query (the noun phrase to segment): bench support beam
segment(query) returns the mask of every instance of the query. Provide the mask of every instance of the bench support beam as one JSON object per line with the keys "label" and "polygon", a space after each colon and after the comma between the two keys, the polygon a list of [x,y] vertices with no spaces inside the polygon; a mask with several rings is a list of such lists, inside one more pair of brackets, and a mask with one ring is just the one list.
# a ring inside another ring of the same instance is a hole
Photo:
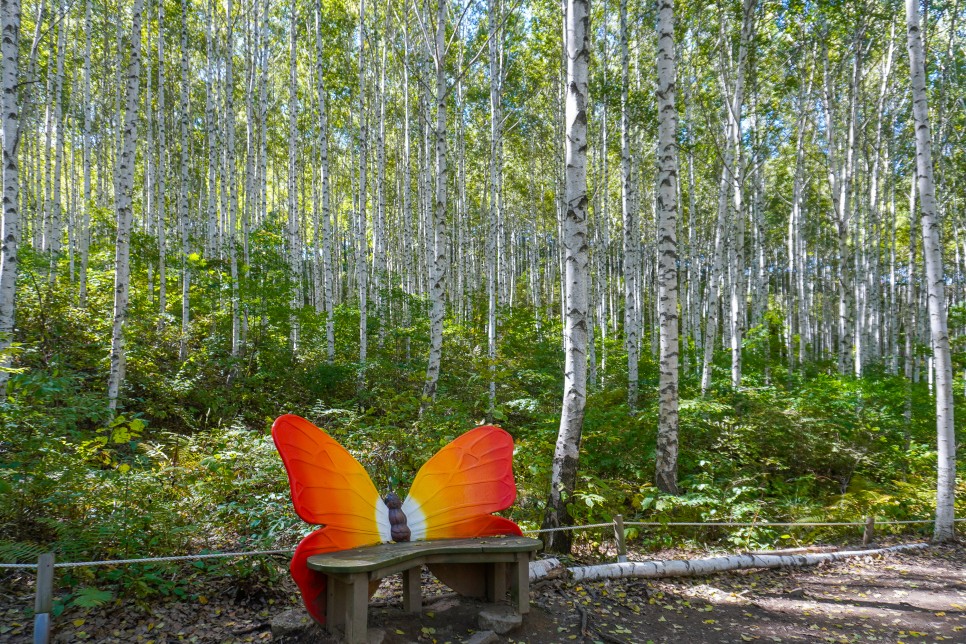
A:
{"label": "bench support beam", "polygon": [[528,613],[530,608],[529,599],[529,553],[518,553],[516,561],[511,564],[510,579],[511,586],[510,590],[511,594],[511,603],[521,615]]}
{"label": "bench support beam", "polygon": [[403,600],[404,610],[408,613],[420,614],[422,606],[421,581],[421,572],[422,566],[418,566],[402,572],[403,582]]}

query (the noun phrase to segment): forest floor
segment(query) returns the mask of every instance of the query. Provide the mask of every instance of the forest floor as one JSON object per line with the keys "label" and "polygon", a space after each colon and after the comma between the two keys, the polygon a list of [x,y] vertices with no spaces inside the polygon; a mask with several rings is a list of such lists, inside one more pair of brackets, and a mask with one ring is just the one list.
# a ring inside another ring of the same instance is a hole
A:
{"label": "forest floor", "polygon": [[[537,582],[531,587],[531,610],[521,628],[494,641],[545,644],[575,642],[639,643],[655,642],[713,643],[722,642],[966,642],[966,545],[958,544],[795,569],[738,571],[705,577],[652,580],[632,579],[585,583],[554,579]],[[298,605],[299,599],[288,579],[267,590],[256,587],[241,588],[225,579],[201,582],[190,601],[156,601],[146,606],[122,599],[94,609],[69,608],[54,621],[54,642],[138,642],[155,644],[271,641],[271,620],[276,614]],[[421,617],[402,613],[399,583],[389,579],[372,600],[369,628],[383,631],[385,644],[465,641],[476,629],[481,604],[455,596],[424,573],[424,609]],[[0,642],[31,642],[32,575],[0,576]],[[700,556],[694,552],[670,551],[632,555],[632,560]],[[305,642],[331,642],[314,629],[299,639]]]}

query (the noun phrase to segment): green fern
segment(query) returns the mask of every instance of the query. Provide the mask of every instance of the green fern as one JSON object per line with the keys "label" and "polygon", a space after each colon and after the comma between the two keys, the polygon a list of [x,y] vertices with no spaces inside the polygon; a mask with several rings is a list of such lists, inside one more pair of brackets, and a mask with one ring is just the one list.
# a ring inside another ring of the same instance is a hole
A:
{"label": "green fern", "polygon": [[36,561],[39,556],[47,551],[44,547],[33,543],[14,541],[0,541],[0,561],[7,563],[23,563]]}
{"label": "green fern", "polygon": [[101,606],[113,600],[114,598],[114,593],[91,587],[83,587],[76,591],[70,603],[71,605],[83,608],[93,608]]}

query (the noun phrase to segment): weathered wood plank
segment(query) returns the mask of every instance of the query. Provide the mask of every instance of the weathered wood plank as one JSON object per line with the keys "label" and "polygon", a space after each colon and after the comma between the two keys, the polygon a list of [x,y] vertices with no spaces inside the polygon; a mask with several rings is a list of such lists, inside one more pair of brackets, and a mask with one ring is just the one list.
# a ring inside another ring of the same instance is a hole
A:
{"label": "weathered wood plank", "polygon": [[384,544],[316,555],[308,558],[307,565],[310,569],[326,573],[341,573],[370,572],[386,568],[421,557],[444,555],[477,555],[524,552],[533,552],[543,546],[539,540],[522,537],[501,537],[499,538],[457,539]]}
{"label": "weathered wood plank", "polygon": [[511,572],[510,583],[511,603],[518,611],[521,615],[529,612],[529,561],[530,557],[529,553],[521,553],[517,555],[517,560],[511,566],[510,574]]}
{"label": "weathered wood plank", "polygon": [[413,613],[417,614],[421,613],[422,604],[421,583],[421,566],[417,566],[407,570],[402,573],[403,579],[403,598],[404,610],[409,613]]}
{"label": "weathered wood plank", "polygon": [[366,644],[367,640],[368,586],[368,579],[365,573],[352,574],[346,599],[345,628],[345,641],[349,644]]}

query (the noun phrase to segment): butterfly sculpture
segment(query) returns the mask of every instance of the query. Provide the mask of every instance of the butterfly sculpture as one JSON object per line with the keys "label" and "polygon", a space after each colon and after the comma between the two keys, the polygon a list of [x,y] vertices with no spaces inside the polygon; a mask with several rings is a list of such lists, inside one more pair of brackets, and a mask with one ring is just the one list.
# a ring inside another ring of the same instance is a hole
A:
{"label": "butterfly sculpture", "polygon": [[505,430],[491,426],[478,427],[465,433],[444,447],[419,469],[405,501],[393,493],[381,497],[363,466],[341,445],[312,423],[296,415],[282,415],[272,425],[272,436],[288,473],[292,498],[296,513],[306,522],[324,526],[305,537],[297,547],[290,565],[290,571],[301,592],[308,612],[320,623],[325,623],[326,577],[307,568],[305,560],[316,554],[393,541],[521,535],[521,531],[515,522],[490,514],[509,507],[516,498],[516,490],[512,470],[513,440]]}

